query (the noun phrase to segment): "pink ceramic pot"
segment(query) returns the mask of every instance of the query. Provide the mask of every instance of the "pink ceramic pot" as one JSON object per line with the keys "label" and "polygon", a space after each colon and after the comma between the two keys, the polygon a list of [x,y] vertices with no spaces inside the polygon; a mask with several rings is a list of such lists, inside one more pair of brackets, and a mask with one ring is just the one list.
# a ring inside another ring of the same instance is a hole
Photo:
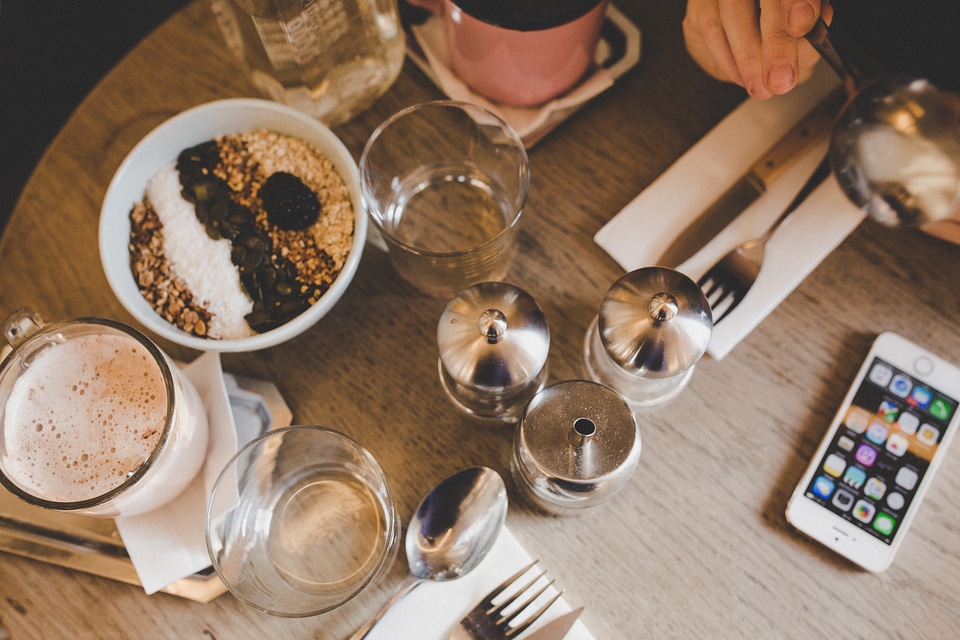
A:
{"label": "pink ceramic pot", "polygon": [[602,0],[585,14],[569,22],[548,28],[529,30],[517,30],[494,25],[469,15],[452,0],[408,0],[413,4],[425,7],[442,16],[452,69],[473,89],[491,99],[504,104],[519,106],[531,106],[543,103],[567,91],[581,79],[592,62],[604,17],[607,0]]}

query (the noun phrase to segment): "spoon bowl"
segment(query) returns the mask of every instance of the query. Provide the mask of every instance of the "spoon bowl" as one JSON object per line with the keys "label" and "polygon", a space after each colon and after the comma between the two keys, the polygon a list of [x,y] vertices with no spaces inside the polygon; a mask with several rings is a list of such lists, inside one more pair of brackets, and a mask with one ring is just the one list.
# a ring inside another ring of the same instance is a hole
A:
{"label": "spoon bowl", "polygon": [[473,467],[459,472],[443,480],[421,501],[413,515],[406,534],[405,547],[411,574],[422,580],[446,581],[459,578],[474,569],[492,546],[506,517],[507,509],[506,489],[499,474],[487,467]]}
{"label": "spoon bowl", "polygon": [[918,227],[932,234],[960,243],[960,139],[960,96],[939,90],[925,79],[889,78],[871,82],[836,52],[825,24],[821,18],[806,38],[840,78],[848,94],[848,101],[834,127],[828,153],[831,168],[846,196],[872,218],[885,225]]}
{"label": "spoon bowl", "polygon": [[458,472],[440,482],[423,498],[413,514],[406,533],[405,546],[410,573],[378,613],[352,636],[350,640],[359,640],[366,637],[387,610],[425,580],[446,581],[457,579],[472,571],[484,558],[492,547],[505,520],[508,504],[505,484],[497,471],[484,467],[472,467]]}
{"label": "spoon bowl", "polygon": [[887,79],[875,82],[861,89],[845,108],[834,127],[829,150],[830,161],[834,174],[847,197],[874,219],[888,226],[906,226],[926,228],[941,221],[960,217],[960,96],[941,91],[924,79]]}

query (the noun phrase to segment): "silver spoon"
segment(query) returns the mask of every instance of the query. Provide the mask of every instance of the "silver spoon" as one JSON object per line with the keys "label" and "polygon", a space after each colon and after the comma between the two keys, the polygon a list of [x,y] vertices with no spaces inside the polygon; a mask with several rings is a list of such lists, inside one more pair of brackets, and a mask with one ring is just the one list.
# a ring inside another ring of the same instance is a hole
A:
{"label": "silver spoon", "polygon": [[831,43],[825,23],[820,19],[806,38],[842,80],[849,98],[833,129],[828,155],[834,175],[848,199],[874,219],[888,226],[900,225],[918,227],[945,237],[956,236],[960,231],[944,232],[943,225],[960,225],[960,96],[939,90],[925,79],[889,78],[870,83],[848,61],[841,58]]}
{"label": "silver spoon", "polygon": [[845,108],[834,127],[829,154],[835,176],[847,197],[876,220],[888,226],[906,226],[926,228],[941,221],[960,222],[960,96],[941,91],[926,80],[890,80],[878,81],[862,89]]}
{"label": "silver spoon", "polygon": [[405,548],[410,572],[393,595],[374,616],[351,636],[351,640],[359,640],[366,637],[387,610],[425,580],[448,581],[464,576],[476,567],[487,554],[495,541],[505,519],[508,503],[505,485],[500,475],[494,470],[484,467],[473,467],[461,471],[443,480],[424,497],[413,514],[406,533]]}

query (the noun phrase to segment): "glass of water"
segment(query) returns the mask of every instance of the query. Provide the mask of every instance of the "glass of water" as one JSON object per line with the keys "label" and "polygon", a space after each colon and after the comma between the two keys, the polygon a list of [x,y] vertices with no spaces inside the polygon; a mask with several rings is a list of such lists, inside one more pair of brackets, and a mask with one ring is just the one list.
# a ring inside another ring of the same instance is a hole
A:
{"label": "glass of water", "polygon": [[295,426],[268,432],[241,448],[222,471],[209,498],[206,522],[206,543],[215,570],[236,598],[266,613],[286,617],[300,617],[328,612],[352,599],[387,571],[398,553],[400,525],[385,475],[372,455],[353,439],[336,431],[316,426]]}
{"label": "glass of water", "polygon": [[410,107],[392,116],[373,133],[360,158],[360,179],[363,204],[383,240],[395,271],[405,280],[428,295],[449,299],[471,284],[505,279],[515,254],[518,223],[528,195],[530,178],[527,154],[520,139],[507,123],[479,106],[451,101],[434,101]]}

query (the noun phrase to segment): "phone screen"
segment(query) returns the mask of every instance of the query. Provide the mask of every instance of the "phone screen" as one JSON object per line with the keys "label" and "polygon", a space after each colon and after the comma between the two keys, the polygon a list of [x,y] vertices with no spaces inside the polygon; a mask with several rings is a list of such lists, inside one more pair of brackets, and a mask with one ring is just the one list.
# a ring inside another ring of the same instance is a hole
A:
{"label": "phone screen", "polygon": [[879,358],[875,358],[845,413],[841,424],[818,464],[817,471],[804,491],[807,497],[888,545],[892,542],[957,408],[957,401]]}

